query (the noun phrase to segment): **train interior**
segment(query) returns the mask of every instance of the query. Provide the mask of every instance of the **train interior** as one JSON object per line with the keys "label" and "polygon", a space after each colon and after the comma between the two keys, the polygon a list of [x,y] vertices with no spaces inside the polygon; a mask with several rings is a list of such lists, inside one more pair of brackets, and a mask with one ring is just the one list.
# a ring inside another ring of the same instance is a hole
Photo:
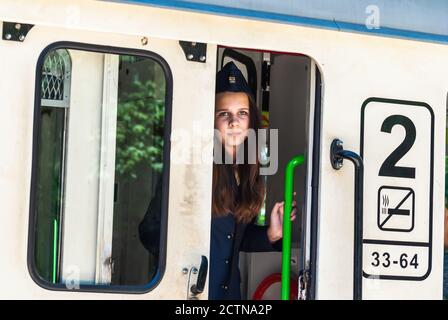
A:
{"label": "train interior", "polygon": [[[257,104],[262,116],[262,128],[270,130],[278,129],[278,160],[272,157],[275,150],[273,146],[276,141],[268,140],[266,152],[271,156],[269,165],[273,165],[273,161],[278,161],[277,170],[268,172],[265,176],[267,189],[265,204],[259,215],[257,223],[261,225],[269,224],[269,214],[275,202],[283,201],[285,187],[285,169],[288,162],[297,155],[304,155],[305,159],[309,158],[310,114],[311,95],[313,91],[312,70],[312,62],[309,57],[302,55],[238,49],[221,47],[218,51],[218,70],[232,60],[242,72],[256,96]],[[244,253],[240,252],[241,289],[243,299],[261,298],[266,299],[278,299],[280,290],[280,282],[276,281],[281,270],[281,252]],[[297,217],[292,226],[291,283],[292,291],[306,260],[301,253],[305,240],[304,234],[301,230],[306,226],[307,208],[307,185],[309,162],[306,160],[302,165],[296,168],[294,180],[294,187],[298,209]]]}

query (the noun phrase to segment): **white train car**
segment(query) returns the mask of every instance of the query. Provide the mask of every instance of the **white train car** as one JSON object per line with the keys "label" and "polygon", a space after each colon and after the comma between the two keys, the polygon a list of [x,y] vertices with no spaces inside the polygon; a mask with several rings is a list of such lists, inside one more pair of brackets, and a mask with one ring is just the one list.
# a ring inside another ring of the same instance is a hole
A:
{"label": "white train car", "polygon": [[[448,84],[448,25],[444,16],[448,7],[445,1],[376,1],[301,1],[183,1],[1,0],[0,85],[0,274],[1,299],[208,299],[207,261],[210,255],[210,237],[215,81],[216,72],[230,59],[238,63],[256,94],[264,125],[270,131],[265,163],[267,190],[265,210],[283,197],[286,164],[294,155],[304,155],[305,163],[296,169],[295,181],[300,218],[293,224],[291,270],[292,299],[442,299],[444,283],[444,232],[446,116]],[[282,253],[240,253],[243,298],[278,298]],[[159,213],[147,219],[158,233],[144,244],[138,228],[149,211]],[[260,225],[269,221],[264,210],[259,217]]]}

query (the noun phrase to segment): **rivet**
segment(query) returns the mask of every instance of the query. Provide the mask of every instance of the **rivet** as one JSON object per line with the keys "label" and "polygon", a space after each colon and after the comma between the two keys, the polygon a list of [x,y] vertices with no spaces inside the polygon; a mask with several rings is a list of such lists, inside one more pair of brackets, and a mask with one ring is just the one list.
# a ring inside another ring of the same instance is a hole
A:
{"label": "rivet", "polygon": [[19,38],[20,41],[24,41],[25,37],[24,35],[20,35]]}
{"label": "rivet", "polygon": [[18,23],[16,24],[15,25],[15,29],[20,30],[21,29],[21,25],[22,24]]}
{"label": "rivet", "polygon": [[198,272],[198,270],[195,266],[194,268],[193,266],[192,271],[193,274],[197,274]]}
{"label": "rivet", "polygon": [[147,45],[148,43],[148,38],[147,37],[143,37],[141,40],[141,44],[143,45]]}
{"label": "rivet", "polygon": [[204,56],[200,56],[200,61],[204,62],[206,59],[206,57]]}
{"label": "rivet", "polygon": [[12,35],[10,34],[6,34],[5,37],[5,39],[10,40],[12,37]]}
{"label": "rivet", "polygon": [[194,48],[196,46],[196,42],[192,42],[191,44]]}
{"label": "rivet", "polygon": [[188,54],[187,57],[188,60],[192,60],[194,57],[194,55],[192,54]]}
{"label": "rivet", "polygon": [[183,268],[182,271],[182,272],[185,276],[188,272],[188,269],[187,268]]}

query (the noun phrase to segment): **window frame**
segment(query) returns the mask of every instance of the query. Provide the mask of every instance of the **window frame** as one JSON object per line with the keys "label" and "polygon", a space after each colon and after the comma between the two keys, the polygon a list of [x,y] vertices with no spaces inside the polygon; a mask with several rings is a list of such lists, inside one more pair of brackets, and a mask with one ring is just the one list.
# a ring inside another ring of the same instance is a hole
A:
{"label": "window frame", "polygon": [[[147,293],[156,288],[163,278],[166,266],[168,219],[169,182],[170,172],[170,141],[172,114],[173,80],[172,72],[166,60],[158,54],[151,51],[138,49],[117,47],[67,41],[60,41],[47,45],[40,54],[37,61],[35,77],[35,89],[33,123],[32,158],[31,173],[29,219],[27,258],[27,264],[29,273],[34,282],[41,287],[48,290],[58,291],[108,293],[137,294]],[[69,49],[100,53],[138,56],[149,59],[159,64],[165,74],[165,105],[163,163],[161,216],[159,261],[155,276],[145,285],[96,285],[79,283],[79,288],[69,290],[65,283],[52,284],[41,277],[37,271],[35,260],[36,216],[37,176],[38,170],[37,163],[38,159],[40,124],[41,91],[42,79],[41,74],[45,58],[48,52],[59,49]]]}

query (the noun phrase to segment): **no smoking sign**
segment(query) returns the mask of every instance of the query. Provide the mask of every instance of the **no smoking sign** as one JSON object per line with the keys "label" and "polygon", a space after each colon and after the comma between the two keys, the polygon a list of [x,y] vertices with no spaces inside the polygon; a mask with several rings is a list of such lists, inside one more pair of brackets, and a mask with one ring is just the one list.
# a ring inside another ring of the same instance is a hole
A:
{"label": "no smoking sign", "polygon": [[375,98],[369,98],[363,103],[361,117],[361,153],[364,163],[363,254],[363,273],[366,278],[397,280],[424,280],[430,273],[432,246],[432,223],[434,124],[434,115],[429,105],[421,102]]}
{"label": "no smoking sign", "polygon": [[385,231],[395,231],[408,232],[412,231],[414,227],[415,201],[415,196],[414,192],[411,188],[401,187],[383,186],[379,188],[378,197],[378,211],[377,220],[379,229]]}

